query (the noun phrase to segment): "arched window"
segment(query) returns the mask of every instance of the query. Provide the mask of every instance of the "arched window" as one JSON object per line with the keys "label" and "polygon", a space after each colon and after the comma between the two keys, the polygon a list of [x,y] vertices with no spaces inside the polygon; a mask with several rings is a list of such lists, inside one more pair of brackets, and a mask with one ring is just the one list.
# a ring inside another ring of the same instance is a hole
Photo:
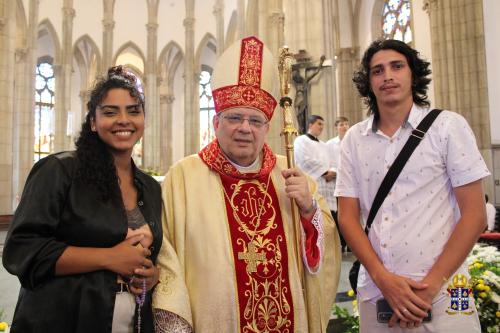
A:
{"label": "arched window", "polygon": [[211,80],[211,72],[207,69],[202,69],[200,76],[199,86],[200,102],[200,147],[204,147],[214,139],[214,131],[213,126],[212,119],[215,114],[215,109],[212,94],[211,86],[210,82]]}
{"label": "arched window", "polygon": [[34,146],[34,160],[35,162],[53,152],[54,132],[54,105],[55,81],[53,67],[51,63],[53,61],[46,59],[41,59],[36,68],[35,94],[34,127],[34,133],[35,137]]}
{"label": "arched window", "polygon": [[411,21],[411,7],[410,0],[386,0],[383,9],[382,20],[383,38],[388,39],[396,39],[408,43],[412,42],[412,31],[410,23]]}

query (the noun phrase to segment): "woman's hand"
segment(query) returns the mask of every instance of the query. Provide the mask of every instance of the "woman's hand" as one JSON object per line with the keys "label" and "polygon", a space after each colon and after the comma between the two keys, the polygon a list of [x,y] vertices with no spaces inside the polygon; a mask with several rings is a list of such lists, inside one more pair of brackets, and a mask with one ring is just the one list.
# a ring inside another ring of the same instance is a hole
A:
{"label": "woman's hand", "polygon": [[134,271],[135,274],[130,284],[130,292],[136,295],[141,295],[143,286],[143,280],[145,280],[146,291],[150,290],[158,283],[159,279],[159,269],[155,266],[154,266],[150,260],[148,266],[144,266],[143,268],[139,268]]}
{"label": "woman's hand", "polygon": [[136,235],[123,241],[112,248],[107,249],[107,262],[105,266],[107,269],[117,273],[122,276],[126,277],[133,276],[137,268],[144,267],[148,267],[152,266],[151,260],[147,259],[151,254],[150,250],[141,246],[137,246],[144,237],[144,235]]}
{"label": "woman's hand", "polygon": [[126,239],[127,239],[136,235],[144,235],[144,237],[140,240],[140,244],[145,248],[149,248],[152,245],[153,241],[153,236],[150,228],[149,225],[145,224],[140,227],[141,228],[134,229],[128,228]]}

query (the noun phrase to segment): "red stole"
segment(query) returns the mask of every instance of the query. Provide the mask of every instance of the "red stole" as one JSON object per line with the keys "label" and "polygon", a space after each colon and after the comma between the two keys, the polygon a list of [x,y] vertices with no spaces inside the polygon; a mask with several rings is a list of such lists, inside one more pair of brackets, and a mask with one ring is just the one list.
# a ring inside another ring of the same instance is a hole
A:
{"label": "red stole", "polygon": [[265,332],[294,332],[293,322],[294,314],[289,277],[287,244],[277,195],[270,174],[276,163],[276,158],[268,146],[264,145],[263,164],[259,172],[250,174],[241,174],[225,157],[220,150],[219,143],[215,140],[198,154],[210,168],[219,173],[225,192],[225,201],[232,246],[238,297],[240,332],[250,333]]}

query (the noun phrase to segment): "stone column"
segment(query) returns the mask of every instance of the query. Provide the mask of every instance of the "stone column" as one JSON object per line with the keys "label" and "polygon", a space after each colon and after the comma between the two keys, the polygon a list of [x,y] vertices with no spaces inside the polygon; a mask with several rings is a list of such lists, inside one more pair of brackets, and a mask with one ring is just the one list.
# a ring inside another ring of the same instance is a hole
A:
{"label": "stone column", "polygon": [[336,24],[338,18],[334,10],[334,1],[322,0],[322,34],[323,38],[322,42],[324,47],[324,56],[332,61],[332,66],[328,68],[323,69],[322,82],[321,81],[324,91],[325,108],[324,106],[326,125],[324,131],[323,137],[325,140],[331,138],[336,134],[334,128],[334,123],[337,117],[337,99],[338,101],[337,91],[336,70],[335,51],[338,47],[336,38],[338,31]]}
{"label": "stone column", "polygon": [[16,65],[15,63],[16,76],[15,93],[14,100],[16,104],[13,120],[13,140],[12,155],[13,159],[12,178],[12,186],[13,192],[12,201],[12,209],[16,208],[24,187],[25,181],[33,164],[34,132],[34,114],[33,110],[34,102],[34,92],[36,55],[39,0],[29,0],[29,10],[28,23],[26,34],[23,38],[24,43],[21,48],[16,49]]}
{"label": "stone column", "polygon": [[102,57],[102,66],[101,66],[103,73],[106,73],[109,67],[113,66],[113,34],[115,22],[113,18],[114,6],[115,0],[103,0],[103,6],[104,10],[102,24],[103,24]]}
{"label": "stone column", "polygon": [[199,149],[199,111],[195,107],[195,103],[198,99],[197,88],[198,78],[195,72],[195,61],[194,28],[195,23],[194,12],[194,0],[186,0],[186,17],[183,23],[185,30],[185,74],[184,72],[185,85],[184,89],[185,101],[185,149],[184,154],[185,156],[196,153]]}
{"label": "stone column", "polygon": [[242,38],[246,36],[245,27],[245,0],[237,0],[237,28],[238,34],[237,32],[238,39]]}
{"label": "stone column", "polygon": [[359,48],[357,47],[352,48],[342,48],[337,50],[336,55],[337,59],[336,63],[338,75],[339,92],[338,101],[339,109],[335,118],[338,116],[344,116],[348,118],[351,124],[354,124],[364,119],[362,101],[353,83],[352,79],[353,73],[357,68],[360,61]]}
{"label": "stone column", "polygon": [[173,139],[172,132],[172,116],[173,110],[172,108],[175,98],[173,94],[161,94],[160,97],[160,112],[161,114],[160,118],[162,131],[160,133],[161,160],[160,165],[160,173],[165,174],[168,170],[172,163]]}
{"label": "stone column", "polygon": [[149,169],[156,170],[160,164],[160,129],[159,112],[158,108],[159,104],[159,97],[157,67],[157,38],[158,22],[157,18],[159,0],[147,0],[148,8],[147,39],[147,52],[145,68],[145,76],[146,120],[146,125],[143,143],[143,166]]}
{"label": "stone column", "polygon": [[246,18],[246,31],[247,35],[253,35],[257,36],[258,35],[259,23],[259,0],[248,0]]}
{"label": "stone column", "polygon": [[60,63],[56,64],[57,68],[55,72],[56,87],[54,113],[55,111],[55,123],[54,152],[62,151],[69,149],[71,142],[71,136],[67,134],[67,127],[68,113],[70,109],[71,84],[72,62],[72,37],[73,21],[75,13],[72,0],[64,0],[62,11],[63,15],[62,24],[62,38],[60,59]]}
{"label": "stone column", "polygon": [[[284,21],[285,19],[281,3],[281,1],[274,0],[266,3],[267,7],[267,26],[264,41],[265,45],[273,54],[277,74],[277,57],[279,48],[284,45]],[[275,153],[283,154],[286,153],[284,149],[283,139],[280,135],[283,127],[283,122],[281,108],[277,106],[274,116],[270,124],[270,130],[267,139],[268,143]],[[279,87],[279,78],[277,75],[274,79]],[[278,88],[276,97],[279,99],[280,92]]]}
{"label": "stone column", "polygon": [[[90,97],[90,92],[87,90],[81,90],[79,94],[80,99],[81,103],[81,114],[80,112],[81,117],[80,118],[76,123],[80,123],[80,124],[84,122],[86,117],[87,111],[87,102],[89,101]],[[77,129],[77,131],[78,133],[80,129]]]}
{"label": "stone column", "polygon": [[0,214],[12,214],[12,208],[11,204],[12,196],[12,160],[11,156],[12,144],[12,120],[14,109],[14,95],[15,53],[16,31],[16,3],[13,1],[0,1],[0,106],[0,116],[2,120],[0,123]]}
{"label": "stone column", "polygon": [[[467,120],[476,136],[478,146],[490,170],[492,170],[492,159],[489,111],[485,48],[483,12],[481,0],[427,0],[424,5],[430,17],[431,30],[433,79],[435,88],[435,103],[437,107],[453,110],[463,115]],[[490,176],[485,183],[485,189],[487,193],[493,193],[493,183]]]}
{"label": "stone column", "polygon": [[224,47],[225,38],[224,29],[224,0],[216,0],[216,4],[214,6],[213,13],[215,17],[216,21],[216,30],[217,46],[216,53],[218,58],[223,52],[225,48]]}

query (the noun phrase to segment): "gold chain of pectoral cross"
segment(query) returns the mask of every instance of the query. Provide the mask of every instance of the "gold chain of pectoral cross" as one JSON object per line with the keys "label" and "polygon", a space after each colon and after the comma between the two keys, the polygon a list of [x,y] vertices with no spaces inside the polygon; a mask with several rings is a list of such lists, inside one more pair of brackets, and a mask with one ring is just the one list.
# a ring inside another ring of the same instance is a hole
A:
{"label": "gold chain of pectoral cross", "polygon": [[[253,231],[253,233],[250,237],[249,232],[243,230],[249,239],[246,252],[238,252],[238,260],[244,260],[247,264],[246,271],[249,273],[256,272],[257,261],[262,261],[266,259],[265,253],[257,253],[253,241],[261,222],[261,218],[263,211],[265,202],[268,195],[268,192],[271,176],[269,173],[264,195],[264,197],[258,211],[256,224]],[[237,214],[236,212],[236,208],[233,204],[223,185],[222,187],[223,191],[233,211],[233,214]],[[241,226],[239,219],[235,217],[235,221],[236,219]]]}

